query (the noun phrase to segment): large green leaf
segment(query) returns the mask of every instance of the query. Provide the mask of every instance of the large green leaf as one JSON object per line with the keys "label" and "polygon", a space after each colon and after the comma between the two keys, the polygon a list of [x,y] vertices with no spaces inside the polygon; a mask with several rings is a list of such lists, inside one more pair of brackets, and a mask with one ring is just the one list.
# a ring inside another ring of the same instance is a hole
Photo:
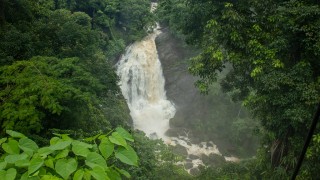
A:
{"label": "large green leaf", "polygon": [[82,169],[80,169],[76,171],[74,175],[73,180],[82,180],[84,175],[84,170]]}
{"label": "large green leaf", "polygon": [[26,172],[21,176],[20,180],[39,180],[41,179],[37,176],[33,176],[29,177],[28,174],[28,172]]}
{"label": "large green leaf", "polygon": [[60,141],[56,143],[57,144],[51,145],[48,147],[52,150],[60,150],[64,149],[70,145],[71,143],[71,141]]}
{"label": "large green leaf", "polygon": [[64,179],[68,179],[68,178],[72,173],[76,171],[77,167],[77,161],[73,158],[71,158],[67,160],[65,159],[60,159],[56,162],[55,167],[56,172],[64,178]]}
{"label": "large green leaf", "polygon": [[35,172],[43,165],[44,161],[44,160],[39,157],[35,157],[31,159],[30,164],[28,168],[28,174],[29,176],[33,174]]}
{"label": "large green leaf", "polygon": [[100,133],[92,137],[85,138],[84,140],[88,142],[94,141],[94,140],[98,138],[101,134]]}
{"label": "large green leaf", "polygon": [[23,134],[15,131],[10,130],[6,130],[6,133],[10,135],[11,137],[18,138],[22,138],[27,137]]}
{"label": "large green leaf", "polygon": [[40,177],[41,177],[47,174],[47,169],[45,167],[41,167],[39,170],[39,172],[38,170],[36,174],[33,175],[36,175]]}
{"label": "large green leaf", "polygon": [[6,171],[4,170],[0,170],[0,179],[5,179],[6,177]]}
{"label": "large green leaf", "polygon": [[19,160],[15,162],[15,166],[18,167],[28,167],[30,164],[30,160],[26,159],[21,159],[23,160]]}
{"label": "large green leaf", "polygon": [[75,154],[79,156],[87,157],[87,156],[90,152],[91,151],[87,148],[92,148],[92,145],[78,141],[73,141],[72,144],[72,150],[74,153]]}
{"label": "large green leaf", "polygon": [[54,152],[55,151],[48,147],[42,147],[44,148],[40,148],[38,151],[38,153],[41,157],[45,158],[50,154]]}
{"label": "large green leaf", "polygon": [[118,169],[117,167],[117,171],[123,175],[127,178],[131,178],[131,175],[129,174],[130,173],[122,169]]}
{"label": "large green leaf", "polygon": [[11,154],[18,154],[20,153],[20,149],[18,145],[18,141],[11,139],[9,139],[8,143],[3,143],[2,146],[3,150],[8,153]]}
{"label": "large green leaf", "polygon": [[67,157],[69,153],[69,149],[65,149],[63,150],[56,155],[55,158],[55,159],[59,159]]}
{"label": "large green leaf", "polygon": [[93,146],[93,145],[83,142],[76,140],[75,139],[72,143],[72,145],[77,145],[82,146],[86,148],[92,148]]}
{"label": "large green leaf", "polygon": [[124,147],[128,146],[127,145],[126,141],[118,132],[114,132],[113,131],[112,136],[109,137],[109,139],[112,143],[123,146]]}
{"label": "large green leaf", "polygon": [[129,141],[133,142],[134,140],[131,134],[127,132],[124,128],[120,127],[118,127],[117,129],[116,127],[116,132],[117,132],[124,138]]}
{"label": "large green leaf", "polygon": [[71,140],[72,142],[72,138],[69,137],[69,134],[64,134],[52,133],[55,135],[59,137],[63,140]]}
{"label": "large green leaf", "polygon": [[90,152],[90,150],[89,149],[82,146],[80,146],[76,145],[72,147],[72,151],[75,152],[73,153],[79,156],[87,157],[87,156]]}
{"label": "large green leaf", "polygon": [[51,175],[46,175],[42,176],[41,180],[61,180],[61,178]]}
{"label": "large green leaf", "polygon": [[0,145],[6,141],[8,139],[6,138],[1,138],[0,141]]}
{"label": "large green leaf", "polygon": [[4,162],[0,162],[0,170],[2,170],[6,168],[7,164],[7,162],[3,161]]}
{"label": "large green leaf", "polygon": [[46,159],[44,163],[45,165],[46,166],[50,168],[54,169],[54,163],[53,158],[49,158],[47,159]]}
{"label": "large green leaf", "polygon": [[50,139],[50,145],[53,145],[59,142],[60,140],[61,142],[61,138],[57,137],[54,137]]}
{"label": "large green leaf", "polygon": [[138,164],[138,157],[136,153],[132,147],[131,146],[127,146],[127,149],[122,147],[119,147],[115,153],[115,157],[119,159],[121,162],[131,165],[137,166]]}
{"label": "large green leaf", "polygon": [[107,165],[105,159],[99,154],[95,152],[92,152],[88,154],[86,158],[86,162],[85,160],[86,165],[87,165],[92,168],[96,166],[107,167]]}
{"label": "large green leaf", "polygon": [[39,149],[38,145],[33,141],[31,139],[27,138],[21,138],[19,141],[19,147],[23,150],[28,154],[31,156],[33,153]]}
{"label": "large green leaf", "polygon": [[3,180],[15,180],[17,173],[16,169],[12,168],[8,169],[7,171],[3,170],[0,170],[0,179]]}
{"label": "large green leaf", "polygon": [[121,176],[120,175],[117,171],[112,168],[107,168],[107,170],[106,171],[110,179],[115,180],[121,180]]}
{"label": "large green leaf", "polygon": [[101,141],[100,146],[99,144],[99,149],[104,158],[106,159],[113,153],[114,149],[114,144],[110,142],[108,138],[104,137],[106,138],[102,138]]}
{"label": "large green leaf", "polygon": [[11,168],[7,170],[6,179],[7,180],[14,180],[17,174],[17,173],[16,169],[12,168]]}
{"label": "large green leaf", "polygon": [[11,163],[12,164],[20,160],[23,160],[28,158],[28,155],[24,153],[22,154],[16,154],[8,155],[5,157],[5,161],[8,163]]}
{"label": "large green leaf", "polygon": [[86,169],[84,169],[85,173],[84,171],[83,179],[86,180],[91,180],[92,179],[91,176],[90,170]]}
{"label": "large green leaf", "polygon": [[107,175],[104,169],[104,168],[97,166],[98,167],[94,167],[92,171],[90,171],[91,175],[97,180],[110,180],[110,179]]}
{"label": "large green leaf", "polygon": [[71,140],[72,142],[72,138],[69,137],[69,134],[61,134],[61,138],[64,140]]}

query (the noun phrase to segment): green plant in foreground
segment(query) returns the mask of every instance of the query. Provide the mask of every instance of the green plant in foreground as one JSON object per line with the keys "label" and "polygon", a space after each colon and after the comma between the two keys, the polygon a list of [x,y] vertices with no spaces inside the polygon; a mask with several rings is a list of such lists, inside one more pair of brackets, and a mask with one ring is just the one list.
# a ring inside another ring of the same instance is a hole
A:
{"label": "green plant in foreground", "polygon": [[0,143],[1,147],[0,151],[2,154],[0,158],[0,180],[12,180],[17,179],[26,180],[71,179],[75,180],[88,179],[106,180],[111,179],[121,179],[121,175],[130,178],[130,174],[126,171],[109,164],[107,166],[107,159],[114,157],[127,165],[138,166],[138,157],[135,151],[126,141],[135,141],[125,129],[117,127],[111,134],[99,134],[93,137],[86,138],[82,141],[72,139],[66,134],[58,134],[50,140],[50,146],[40,147],[33,141],[21,133],[10,130],[5,131],[11,136],[0,139]]}

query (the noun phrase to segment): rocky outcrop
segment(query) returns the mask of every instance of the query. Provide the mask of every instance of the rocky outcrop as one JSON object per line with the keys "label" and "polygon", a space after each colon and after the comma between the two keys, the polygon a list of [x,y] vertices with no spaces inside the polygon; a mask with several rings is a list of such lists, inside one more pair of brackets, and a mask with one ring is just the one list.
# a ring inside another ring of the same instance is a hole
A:
{"label": "rocky outcrop", "polygon": [[[188,132],[188,137],[191,141],[191,143],[199,143],[203,141],[213,141],[217,146],[222,154],[223,155],[237,155],[237,148],[234,142],[231,142],[232,137],[229,136],[232,132],[231,126],[234,120],[246,111],[239,111],[240,105],[232,102],[228,96],[221,92],[219,83],[214,83],[213,92],[208,96],[202,95],[194,84],[197,78],[188,73],[189,59],[197,55],[200,52],[194,48],[187,45],[180,39],[172,35],[167,28],[163,28],[161,33],[156,39],[158,55],[162,65],[163,72],[165,79],[165,86],[167,98],[175,104],[176,112],[175,116],[170,121],[170,129],[166,134],[167,136],[176,137],[180,135],[185,135],[181,132]],[[255,149],[254,146],[250,147],[254,153]]]}

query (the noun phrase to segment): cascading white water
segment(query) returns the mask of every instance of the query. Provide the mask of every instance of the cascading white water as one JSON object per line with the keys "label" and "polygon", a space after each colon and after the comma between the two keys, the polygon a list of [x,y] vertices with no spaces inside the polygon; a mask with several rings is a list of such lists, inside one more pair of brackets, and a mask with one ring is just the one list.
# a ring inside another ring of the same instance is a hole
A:
{"label": "cascading white water", "polygon": [[144,131],[149,137],[166,139],[165,133],[169,128],[169,120],[175,115],[175,107],[166,97],[166,93],[164,88],[165,84],[165,81],[163,76],[161,64],[158,57],[155,41],[156,36],[160,34],[160,30],[156,29],[153,33],[144,38],[142,41],[136,42],[128,47],[125,53],[121,58],[118,64],[117,74],[120,78],[120,85],[123,95],[127,100],[131,115],[132,116],[135,128]]}
{"label": "cascading white water", "polygon": [[[211,142],[201,142],[201,144],[192,144],[187,136],[172,137],[172,138],[166,136],[165,133],[169,128],[169,120],[174,117],[176,110],[173,104],[167,99],[165,89],[165,82],[155,42],[156,37],[161,33],[158,25],[157,28],[150,34],[142,40],[134,43],[127,48],[117,65],[117,73],[120,79],[120,86],[122,93],[126,99],[130,110],[130,114],[133,120],[134,128],[141,130],[147,134],[150,138],[160,138],[164,140],[166,144],[174,146],[178,144],[186,148],[188,155],[195,155],[199,157],[203,154],[207,155],[212,154],[221,154],[216,146]],[[194,159],[192,162],[194,167],[204,163],[199,159]],[[151,11],[155,10],[157,4],[152,2]],[[233,157],[225,157],[225,160],[234,161]]]}

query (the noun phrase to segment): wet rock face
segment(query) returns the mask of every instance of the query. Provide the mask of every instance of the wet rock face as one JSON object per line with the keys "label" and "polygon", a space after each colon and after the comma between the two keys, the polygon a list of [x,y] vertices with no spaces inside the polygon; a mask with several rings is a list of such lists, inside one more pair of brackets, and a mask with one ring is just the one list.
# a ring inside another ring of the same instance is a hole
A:
{"label": "wet rock face", "polygon": [[167,94],[168,99],[174,102],[176,106],[177,111],[174,119],[175,119],[173,127],[183,126],[189,114],[193,113],[197,110],[191,105],[195,103],[193,103],[193,99],[201,95],[195,87],[193,82],[197,79],[188,73],[188,58],[195,56],[198,52],[191,47],[187,47],[182,40],[176,38],[168,32],[168,30],[164,28],[162,33],[156,38],[156,42],[159,58],[161,62],[166,82],[165,83],[165,87]]}
{"label": "wet rock face", "polygon": [[179,144],[177,144],[177,145],[172,147],[173,152],[184,157],[187,157],[188,155],[187,149],[183,146]]}
{"label": "wet rock face", "polygon": [[194,176],[196,176],[200,175],[201,172],[200,171],[198,168],[193,168],[191,169],[190,169],[189,173]]}
{"label": "wet rock face", "polygon": [[192,168],[193,168],[193,163],[187,162],[186,164],[185,162],[184,168],[188,170]]}
{"label": "wet rock face", "polygon": [[[199,54],[199,50],[195,50],[194,47],[187,46],[183,41],[173,36],[168,29],[163,28],[161,34],[156,39],[156,44],[158,55],[162,65],[163,73],[165,80],[165,87],[167,98],[175,104],[176,112],[174,117],[169,122],[170,128],[166,133],[167,136],[172,137],[178,137],[181,135],[188,136],[189,139],[192,144],[199,144],[204,141],[206,142],[211,141],[217,146],[222,155],[232,156],[233,155],[238,156],[239,152],[236,144],[231,141],[230,132],[233,132],[232,128],[232,121],[240,115],[239,110],[241,104],[232,103],[229,97],[220,91],[220,85],[217,83],[213,86],[214,92],[207,96],[201,94],[194,84],[198,78],[188,73],[189,59]],[[256,149],[251,144],[250,146],[242,147],[249,150],[254,154]],[[188,135],[183,133],[188,131]],[[245,117],[245,113],[241,113]],[[241,112],[245,112],[243,109]]]}
{"label": "wet rock face", "polygon": [[208,156],[204,155],[203,154],[201,158],[204,164],[208,166],[209,165],[215,167],[220,165],[226,162],[225,158],[223,156],[215,154],[211,154]]}
{"label": "wet rock face", "polygon": [[[183,132],[187,129],[192,130],[188,137],[189,137],[192,143],[198,144],[209,139],[214,138],[214,144],[218,136],[218,135],[207,137],[205,133],[201,134],[201,130],[198,132],[194,131],[196,126],[201,124],[203,120],[208,120],[211,118],[210,113],[214,107],[208,103],[211,101],[208,97],[201,94],[194,84],[197,79],[188,72],[188,62],[190,58],[196,56],[199,52],[193,48],[188,46],[181,40],[175,37],[164,27],[161,34],[156,39],[156,44],[159,58],[162,64],[163,74],[165,78],[165,84],[166,94],[169,100],[175,104],[176,112],[174,117],[169,121],[170,128],[165,135],[172,137],[177,137],[180,135],[184,135]],[[219,150],[224,151],[223,142],[222,145],[218,144]],[[206,140],[202,137],[208,138]]]}
{"label": "wet rock face", "polygon": [[188,158],[192,160],[199,159],[199,157],[195,155],[191,154],[187,157],[190,157]]}
{"label": "wet rock face", "polygon": [[[178,137],[182,135],[186,135],[184,134],[186,133],[184,128],[170,128],[166,133],[167,136],[172,137]],[[170,127],[172,127],[171,125]]]}

